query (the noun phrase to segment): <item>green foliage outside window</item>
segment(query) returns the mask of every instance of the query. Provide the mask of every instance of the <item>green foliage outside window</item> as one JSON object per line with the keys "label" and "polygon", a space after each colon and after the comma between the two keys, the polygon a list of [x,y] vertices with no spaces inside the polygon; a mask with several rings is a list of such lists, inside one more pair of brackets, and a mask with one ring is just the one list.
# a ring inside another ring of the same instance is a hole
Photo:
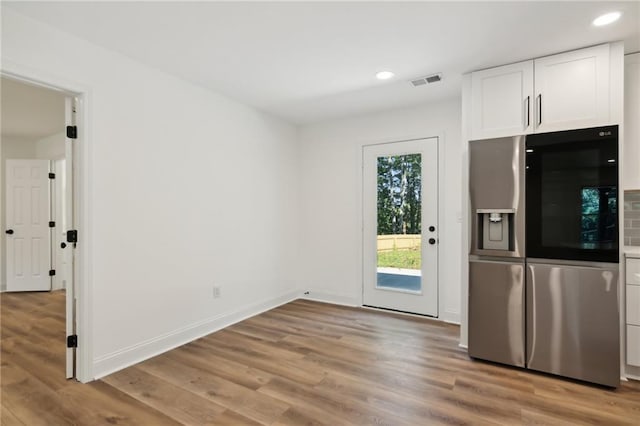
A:
{"label": "green foliage outside window", "polygon": [[378,213],[378,235],[405,234],[421,234],[421,154],[411,154],[398,156],[378,157],[377,207]]}

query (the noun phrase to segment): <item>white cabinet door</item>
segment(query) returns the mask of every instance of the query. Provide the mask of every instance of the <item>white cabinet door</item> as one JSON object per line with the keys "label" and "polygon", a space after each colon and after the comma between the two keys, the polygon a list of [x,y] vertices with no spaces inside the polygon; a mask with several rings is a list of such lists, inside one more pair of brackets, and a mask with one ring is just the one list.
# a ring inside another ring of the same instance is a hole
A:
{"label": "white cabinet door", "polygon": [[472,73],[472,100],[471,127],[472,139],[482,139],[531,133],[533,128],[533,61],[526,61]]}
{"label": "white cabinet door", "polygon": [[534,61],[535,71],[535,103],[536,107],[535,132],[544,132],[592,127],[610,124],[610,89],[609,78],[610,48],[607,44],[537,59]]}
{"label": "white cabinet door", "polygon": [[640,53],[625,56],[624,106],[624,138],[623,189],[640,189],[640,158]]}
{"label": "white cabinet door", "polygon": [[626,323],[630,325],[640,326],[640,286],[632,285],[626,285]]}
{"label": "white cabinet door", "polygon": [[640,326],[627,325],[627,364],[635,366],[640,366]]}
{"label": "white cabinet door", "polygon": [[640,259],[631,258],[627,258],[625,263],[626,271],[626,284],[631,285],[635,285],[640,286]]}

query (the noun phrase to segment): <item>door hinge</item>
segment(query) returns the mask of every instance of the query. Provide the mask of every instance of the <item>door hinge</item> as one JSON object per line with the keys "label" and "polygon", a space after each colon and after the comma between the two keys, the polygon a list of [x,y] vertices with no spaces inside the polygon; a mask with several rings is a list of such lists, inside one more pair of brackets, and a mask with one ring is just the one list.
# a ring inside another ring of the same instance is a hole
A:
{"label": "door hinge", "polygon": [[77,348],[78,339],[77,335],[69,335],[71,336],[67,336],[67,348]]}
{"label": "door hinge", "polygon": [[66,239],[68,243],[77,243],[78,239],[78,231],[76,230],[68,230],[66,234]]}
{"label": "door hinge", "polygon": [[55,226],[55,221],[49,221],[49,226],[50,228],[54,228]]}
{"label": "door hinge", "polygon": [[55,276],[56,274],[56,270],[49,270],[49,276]]}
{"label": "door hinge", "polygon": [[73,125],[75,126],[67,126],[66,129],[66,134],[67,138],[72,139],[77,139],[77,126]]}
{"label": "door hinge", "polygon": [[55,175],[56,177],[55,173],[49,173],[48,175],[49,179],[55,179]]}

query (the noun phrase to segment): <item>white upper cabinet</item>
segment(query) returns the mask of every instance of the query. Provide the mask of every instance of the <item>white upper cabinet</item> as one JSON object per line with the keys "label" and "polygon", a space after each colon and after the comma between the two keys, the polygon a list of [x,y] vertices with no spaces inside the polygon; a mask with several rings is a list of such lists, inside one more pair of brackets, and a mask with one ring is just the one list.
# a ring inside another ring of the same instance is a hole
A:
{"label": "white upper cabinet", "polygon": [[640,53],[625,56],[625,79],[624,108],[624,158],[623,167],[624,175],[623,177],[624,189],[631,189],[636,190],[640,189]]}
{"label": "white upper cabinet", "polygon": [[472,118],[471,122],[473,139],[480,139],[527,133],[531,132],[533,128],[533,73],[534,61],[529,61],[522,62],[472,73]]}
{"label": "white upper cabinet", "polygon": [[611,124],[610,55],[610,45],[606,44],[537,59],[484,70],[471,73],[471,106],[470,117],[471,139],[480,139],[592,127]]}
{"label": "white upper cabinet", "polygon": [[536,59],[534,62],[535,76],[536,115],[535,132],[544,132],[591,127],[609,124],[610,116],[609,60],[610,56],[608,44]]}

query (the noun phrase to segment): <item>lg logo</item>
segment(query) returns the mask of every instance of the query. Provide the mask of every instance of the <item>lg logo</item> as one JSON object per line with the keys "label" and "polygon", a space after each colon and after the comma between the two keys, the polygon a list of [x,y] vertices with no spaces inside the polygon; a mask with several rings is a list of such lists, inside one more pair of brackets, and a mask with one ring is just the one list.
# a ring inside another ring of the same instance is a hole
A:
{"label": "lg logo", "polygon": [[601,131],[600,133],[599,131],[599,136],[603,137],[604,136],[611,136],[611,131]]}

